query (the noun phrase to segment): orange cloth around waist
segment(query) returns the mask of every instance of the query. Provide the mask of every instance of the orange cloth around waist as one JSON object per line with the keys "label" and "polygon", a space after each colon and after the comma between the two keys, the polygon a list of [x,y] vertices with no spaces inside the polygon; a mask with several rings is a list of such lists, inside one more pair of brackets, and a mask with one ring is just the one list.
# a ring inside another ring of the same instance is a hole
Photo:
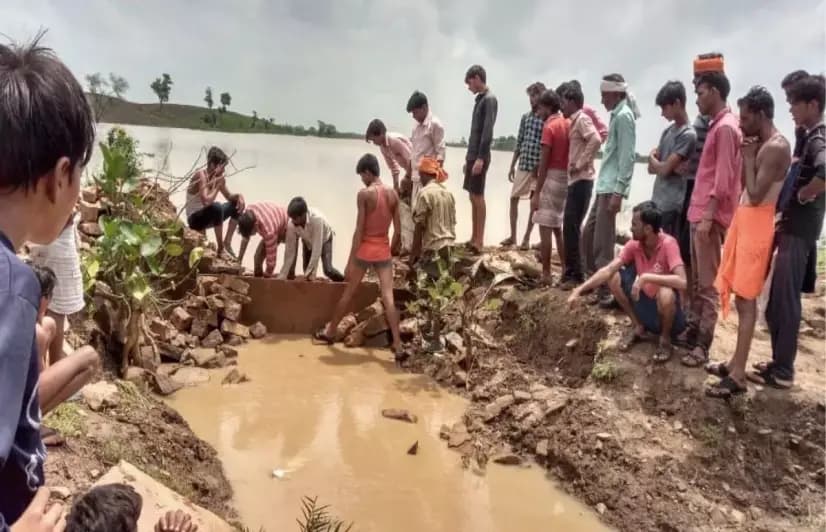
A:
{"label": "orange cloth around waist", "polygon": [[389,235],[389,228],[393,220],[393,215],[386,197],[388,193],[384,186],[376,188],[377,200],[375,208],[365,214],[364,227],[362,239],[356,254],[357,258],[369,262],[375,262],[391,260],[391,253]]}
{"label": "orange cloth around waist", "polygon": [[745,299],[757,299],[763,288],[769,268],[773,246],[775,205],[773,204],[758,206],[738,205],[724,243],[722,258],[715,282],[715,286],[720,295],[723,318],[727,317],[730,309],[731,292]]}

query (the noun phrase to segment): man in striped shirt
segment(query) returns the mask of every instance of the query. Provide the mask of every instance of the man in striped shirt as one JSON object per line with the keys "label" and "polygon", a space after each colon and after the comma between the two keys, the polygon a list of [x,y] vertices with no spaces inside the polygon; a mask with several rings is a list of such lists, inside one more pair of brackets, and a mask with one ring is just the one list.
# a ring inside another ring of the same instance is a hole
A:
{"label": "man in striped shirt", "polygon": [[[239,260],[242,261],[250,238],[253,234],[259,234],[262,238],[256,250],[254,260],[254,275],[258,277],[262,276],[271,277],[275,269],[276,264],[277,248],[279,244],[285,241],[288,222],[287,210],[270,202],[264,202],[249,205],[239,218],[238,223],[238,230],[243,239],[240,249]],[[266,271],[262,266],[266,257]]]}
{"label": "man in striped shirt", "polygon": [[365,138],[367,142],[371,142],[379,147],[387,165],[390,168],[393,180],[393,187],[398,194],[400,190],[399,176],[402,168],[407,169],[410,164],[412,145],[410,139],[400,133],[388,132],[384,123],[379,119],[374,119],[369,124],[366,133]]}

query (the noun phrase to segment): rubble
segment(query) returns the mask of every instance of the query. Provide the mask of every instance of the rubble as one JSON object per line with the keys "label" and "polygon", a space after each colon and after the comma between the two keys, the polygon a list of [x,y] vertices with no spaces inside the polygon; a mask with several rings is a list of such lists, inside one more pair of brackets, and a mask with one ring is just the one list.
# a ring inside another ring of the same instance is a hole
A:
{"label": "rubble", "polygon": [[105,407],[113,407],[118,405],[120,400],[118,386],[112,383],[104,381],[99,381],[95,383],[88,384],[81,389],[81,396],[92,411],[98,411]]}
{"label": "rubble", "polygon": [[262,322],[257,322],[249,328],[249,332],[251,336],[255,339],[259,339],[267,335],[268,331],[266,326]]}
{"label": "rubble", "polygon": [[418,419],[416,415],[409,412],[409,411],[402,409],[382,409],[382,415],[387,418],[394,419],[411,423],[417,423]]}
{"label": "rubble", "polygon": [[243,383],[249,381],[248,377],[237,369],[233,367],[233,369],[229,371],[222,381],[222,385],[227,385]]}

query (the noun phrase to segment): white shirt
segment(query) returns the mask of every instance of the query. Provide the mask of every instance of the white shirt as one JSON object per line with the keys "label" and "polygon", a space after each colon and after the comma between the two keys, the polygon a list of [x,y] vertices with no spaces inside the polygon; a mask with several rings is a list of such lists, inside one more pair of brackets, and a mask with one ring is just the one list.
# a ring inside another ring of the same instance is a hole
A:
{"label": "white shirt", "polygon": [[292,220],[288,222],[285,241],[285,260],[277,279],[286,279],[296,258],[299,238],[301,239],[305,247],[311,250],[310,260],[305,271],[305,275],[315,275],[324,243],[331,239],[334,233],[331,227],[322,213],[314,208],[309,208],[305,225],[301,227],[294,224]]}
{"label": "white shirt", "polygon": [[423,123],[417,123],[413,130],[411,137],[412,151],[411,150],[412,179],[415,182],[420,182],[419,176],[418,167],[422,159],[426,156],[433,157],[440,161],[444,161],[446,152],[445,132],[440,120],[429,112]]}

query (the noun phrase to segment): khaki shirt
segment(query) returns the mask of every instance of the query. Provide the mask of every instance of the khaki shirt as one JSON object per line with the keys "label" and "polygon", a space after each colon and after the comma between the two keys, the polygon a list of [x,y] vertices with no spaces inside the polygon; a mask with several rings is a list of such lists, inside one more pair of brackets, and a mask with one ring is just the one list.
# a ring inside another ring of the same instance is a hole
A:
{"label": "khaki shirt", "polygon": [[436,251],[444,247],[455,243],[455,228],[456,224],[455,201],[453,196],[443,185],[433,180],[419,191],[413,213],[413,218],[416,224],[424,226],[422,245],[424,250]]}

